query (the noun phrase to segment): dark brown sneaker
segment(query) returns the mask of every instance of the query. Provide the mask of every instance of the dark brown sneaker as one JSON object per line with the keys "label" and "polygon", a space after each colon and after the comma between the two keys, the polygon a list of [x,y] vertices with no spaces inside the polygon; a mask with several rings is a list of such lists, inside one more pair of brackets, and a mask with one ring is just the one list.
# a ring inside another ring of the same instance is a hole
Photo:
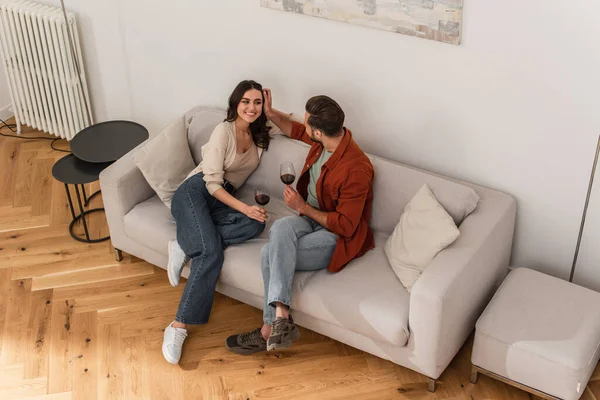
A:
{"label": "dark brown sneaker", "polygon": [[230,336],[226,340],[226,347],[231,351],[237,354],[243,355],[247,355],[263,351],[266,351],[267,345],[267,341],[262,337],[261,328],[259,328],[253,331]]}
{"label": "dark brown sneaker", "polygon": [[300,335],[299,331],[290,315],[289,319],[282,318],[278,318],[273,322],[271,333],[267,341],[267,350],[269,351],[287,348],[291,346],[293,342],[299,339]]}

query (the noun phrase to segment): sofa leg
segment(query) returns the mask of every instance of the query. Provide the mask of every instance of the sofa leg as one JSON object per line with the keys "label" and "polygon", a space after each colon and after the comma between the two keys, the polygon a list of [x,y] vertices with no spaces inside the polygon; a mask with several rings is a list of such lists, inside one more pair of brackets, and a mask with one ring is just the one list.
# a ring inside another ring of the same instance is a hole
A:
{"label": "sofa leg", "polygon": [[436,380],[434,379],[428,378],[428,391],[432,393],[435,392],[436,384]]}
{"label": "sofa leg", "polygon": [[473,365],[472,369],[470,381],[473,384],[477,384],[479,375],[478,371]]}
{"label": "sofa leg", "polygon": [[116,261],[120,261],[119,262],[123,260],[123,255],[121,250],[115,248],[115,255]]}

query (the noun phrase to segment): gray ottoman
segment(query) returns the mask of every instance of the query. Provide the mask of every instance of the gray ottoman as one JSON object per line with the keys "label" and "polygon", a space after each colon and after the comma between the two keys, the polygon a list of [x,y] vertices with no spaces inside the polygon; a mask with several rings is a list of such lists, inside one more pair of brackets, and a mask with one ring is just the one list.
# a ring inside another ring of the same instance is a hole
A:
{"label": "gray ottoman", "polygon": [[478,373],[483,373],[542,397],[552,399],[577,400],[582,394],[600,358],[600,294],[560,279],[528,269],[518,268],[509,274],[476,324],[476,332],[472,356],[473,370],[471,381],[476,384]]}

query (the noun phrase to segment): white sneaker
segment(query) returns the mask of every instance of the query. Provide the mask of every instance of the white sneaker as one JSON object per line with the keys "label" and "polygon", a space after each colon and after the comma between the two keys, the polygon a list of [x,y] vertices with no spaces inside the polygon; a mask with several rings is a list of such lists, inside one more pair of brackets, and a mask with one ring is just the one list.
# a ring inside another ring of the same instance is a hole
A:
{"label": "white sneaker", "polygon": [[163,356],[165,357],[166,361],[172,364],[178,364],[181,357],[183,344],[187,336],[187,330],[183,328],[175,328],[172,326],[173,322],[164,330],[164,338],[162,348]]}
{"label": "white sneaker", "polygon": [[171,240],[168,245],[168,264],[167,269],[169,281],[172,286],[175,287],[179,285],[182,271],[188,259],[186,255],[181,248],[176,240]]}

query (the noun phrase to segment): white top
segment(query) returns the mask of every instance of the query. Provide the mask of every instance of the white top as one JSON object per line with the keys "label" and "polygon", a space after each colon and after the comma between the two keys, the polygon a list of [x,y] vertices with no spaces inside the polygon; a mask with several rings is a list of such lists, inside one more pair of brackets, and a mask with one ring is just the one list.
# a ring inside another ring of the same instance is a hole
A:
{"label": "white top", "polygon": [[203,172],[208,192],[212,195],[220,188],[225,180],[229,181],[236,189],[242,186],[253,171],[258,167],[262,153],[262,149],[258,148],[254,143],[245,153],[238,153],[237,148],[236,131],[235,122],[222,122],[216,126],[208,142],[202,148],[202,162],[186,177],[189,177],[197,173]]}

